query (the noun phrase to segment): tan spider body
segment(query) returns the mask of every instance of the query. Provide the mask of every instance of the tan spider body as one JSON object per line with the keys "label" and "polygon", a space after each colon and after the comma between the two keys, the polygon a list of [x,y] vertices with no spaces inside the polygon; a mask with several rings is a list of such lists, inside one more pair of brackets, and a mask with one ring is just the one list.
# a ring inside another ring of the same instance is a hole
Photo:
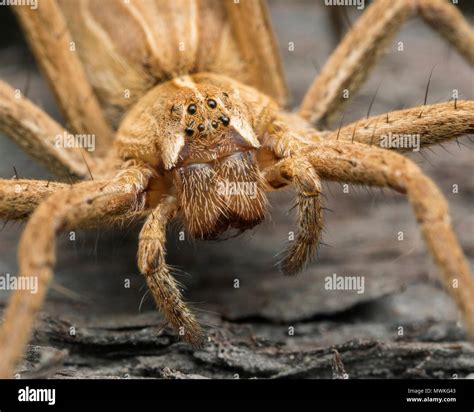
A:
{"label": "tan spider body", "polygon": [[[298,201],[299,231],[280,263],[284,273],[297,274],[313,256],[321,236],[321,179],[390,188],[407,194],[425,236],[428,247],[440,269],[444,286],[458,305],[470,334],[474,336],[474,283],[462,251],[451,227],[446,202],[436,185],[411,161],[396,152],[376,147],[385,133],[419,133],[422,147],[474,132],[474,102],[458,101],[414,108],[365,119],[336,131],[318,131],[313,125],[322,125],[343,103],[341,92],[347,88],[354,94],[394,33],[408,16],[418,11],[430,24],[437,27],[470,63],[474,64],[474,32],[454,7],[443,0],[375,1],[351,30],[312,85],[298,113],[284,111],[285,92],[281,68],[264,1],[164,0],[109,1],[105,9],[92,1],[75,2],[42,0],[37,11],[19,7],[15,10],[41,66],[56,95],[71,130],[77,133],[94,133],[99,141],[95,157],[80,149],[66,149],[50,144],[64,129],[26,99],[14,100],[12,88],[0,82],[0,128],[59,175],[72,175],[86,181],[72,185],[24,180],[0,180],[0,219],[29,219],[19,246],[20,275],[38,275],[40,287],[36,296],[20,290],[13,293],[0,334],[0,377],[10,377],[28,341],[36,314],[43,304],[55,261],[55,234],[64,229],[114,224],[140,218],[146,219],[139,238],[138,263],[157,304],[172,328],[187,341],[199,346],[204,335],[196,319],[182,299],[180,291],[165,262],[165,235],[168,222],[176,217],[194,238],[211,239],[230,229],[245,230],[258,224],[266,217],[267,192],[293,185]],[[77,53],[70,53],[71,41]]]}

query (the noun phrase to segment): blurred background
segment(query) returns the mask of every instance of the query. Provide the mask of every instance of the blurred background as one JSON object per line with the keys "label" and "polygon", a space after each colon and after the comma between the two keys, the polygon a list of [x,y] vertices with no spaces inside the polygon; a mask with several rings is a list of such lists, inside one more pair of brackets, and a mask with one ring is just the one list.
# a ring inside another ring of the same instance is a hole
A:
{"label": "blurred background", "polygon": [[[168,262],[177,269],[176,277],[187,286],[186,297],[200,313],[216,343],[226,348],[223,356],[214,346],[196,354],[189,351],[166,331],[161,331],[161,321],[135,265],[138,225],[115,230],[78,231],[74,242],[65,235],[58,240],[58,262],[54,284],[36,337],[37,343],[66,348],[72,355],[61,360],[55,376],[114,376],[128,373],[134,376],[165,376],[162,368],[209,377],[230,377],[237,372],[242,376],[274,376],[296,369],[290,362],[280,369],[264,362],[277,362],[278,357],[321,350],[324,358],[334,346],[358,339],[373,342],[451,342],[465,340],[454,306],[439,284],[437,271],[428,255],[410,207],[403,196],[380,190],[352,187],[345,194],[339,184],[325,184],[326,204],[324,242],[317,259],[298,277],[284,277],[275,266],[276,256],[284,247],[290,231],[296,230],[292,192],[271,195],[271,218],[260,226],[236,238],[222,242],[177,241],[176,228],[169,228]],[[449,100],[453,89],[459,90],[460,99],[474,99],[474,71],[449,45],[419,19],[411,19],[399,32],[380,63],[358,93],[344,109],[344,124],[366,116],[370,102],[378,89],[371,113],[376,114],[422,104],[430,71],[434,68],[428,98],[429,104]],[[299,0],[270,0],[269,4],[291,94],[291,108],[296,107],[342,35],[362,13],[354,7],[327,8],[323,1]],[[411,156],[438,184],[449,201],[454,228],[471,265],[474,258],[474,213],[473,144],[466,138]],[[56,119],[62,121],[52,96],[23,40],[22,35],[8,8],[0,6],[0,78],[19,89]],[[28,157],[5,136],[0,135],[0,178],[12,178],[15,168],[21,178],[50,179],[55,178]],[[0,275],[16,274],[16,248],[24,223],[9,222],[0,232]],[[334,273],[345,276],[365,276],[365,291],[361,294],[351,291],[328,291],[324,289],[324,278]],[[369,374],[355,362],[346,371],[353,376],[399,377],[409,372],[376,366]],[[467,375],[474,372],[472,360],[447,369],[438,365],[439,370]],[[328,363],[299,376],[330,377],[332,366]],[[474,23],[472,2],[460,0],[459,4],[469,22]],[[83,331],[72,340],[65,325],[73,325]],[[251,356],[261,356],[263,350],[266,357],[260,369]],[[396,43],[404,41],[404,52],[397,51]],[[161,338],[159,349],[152,338],[158,334]],[[330,127],[338,128],[341,112]],[[103,351],[115,353],[104,362]],[[0,293],[0,302],[6,302],[6,293]],[[246,363],[240,351],[248,350]],[[453,193],[452,185],[458,185],[459,193]],[[436,376],[435,365],[428,376]],[[239,288],[233,287],[238,278]]]}

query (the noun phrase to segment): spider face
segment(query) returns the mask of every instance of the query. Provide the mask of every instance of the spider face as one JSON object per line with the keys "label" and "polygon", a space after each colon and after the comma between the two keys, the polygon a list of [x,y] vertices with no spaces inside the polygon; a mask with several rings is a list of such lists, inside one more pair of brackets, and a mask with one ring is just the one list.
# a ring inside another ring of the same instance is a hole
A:
{"label": "spider face", "polygon": [[245,115],[239,108],[240,104],[237,98],[231,98],[227,92],[223,92],[213,85],[199,85],[189,80],[178,79],[171,83],[177,86],[176,96],[170,106],[170,127],[174,128],[173,132],[179,136],[177,141],[181,145],[177,158],[162,158],[165,169],[170,170],[177,167],[200,163],[212,163],[237,152],[257,149],[259,145],[251,127],[242,128],[241,125],[249,122],[244,119]]}
{"label": "spider face", "polygon": [[169,186],[168,193],[177,198],[183,223],[192,236],[203,239],[211,239],[232,228],[242,230],[252,227],[262,221],[265,211],[266,200],[263,181],[255,156],[260,144],[252,125],[252,115],[236,90],[225,91],[207,82],[197,83],[190,77],[176,79],[158,86],[145,96],[128,115],[119,131],[118,147],[122,157],[135,158],[145,161],[168,177]]}

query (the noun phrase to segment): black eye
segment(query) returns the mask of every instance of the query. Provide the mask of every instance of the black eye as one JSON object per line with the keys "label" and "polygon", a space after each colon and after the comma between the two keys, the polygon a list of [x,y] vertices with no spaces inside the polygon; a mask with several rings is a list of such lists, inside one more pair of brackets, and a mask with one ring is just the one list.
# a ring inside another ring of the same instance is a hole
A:
{"label": "black eye", "polygon": [[219,119],[223,124],[224,126],[228,126],[230,122],[230,119],[226,116],[223,115],[219,117]]}
{"label": "black eye", "polygon": [[187,109],[187,112],[192,115],[196,113],[197,109],[196,105],[194,104],[190,104]]}
{"label": "black eye", "polygon": [[211,99],[207,100],[207,102],[208,106],[212,109],[215,109],[217,107],[217,103],[214,99]]}
{"label": "black eye", "polygon": [[205,128],[204,124],[199,124],[198,126],[198,130],[201,132],[202,132],[206,129]]}
{"label": "black eye", "polygon": [[212,127],[216,129],[217,127],[218,129],[218,123],[216,121],[212,121],[211,126],[212,124]]}
{"label": "black eye", "polygon": [[189,136],[193,135],[194,131],[191,127],[187,127],[185,130],[185,133]]}

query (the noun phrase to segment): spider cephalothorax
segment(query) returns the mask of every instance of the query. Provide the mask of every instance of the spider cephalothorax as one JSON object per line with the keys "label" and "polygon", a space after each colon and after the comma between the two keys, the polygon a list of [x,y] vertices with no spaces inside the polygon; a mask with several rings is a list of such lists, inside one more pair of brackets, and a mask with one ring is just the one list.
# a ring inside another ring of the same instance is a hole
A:
{"label": "spider cephalothorax", "polygon": [[299,232],[291,240],[280,264],[284,274],[300,273],[317,249],[322,229],[321,180],[390,188],[408,196],[430,251],[439,267],[443,284],[457,304],[469,332],[474,338],[474,282],[465,257],[451,226],[447,204],[440,190],[411,160],[396,152],[408,152],[409,147],[382,147],[386,134],[416,134],[421,148],[474,132],[474,102],[454,98],[449,102],[397,111],[363,119],[334,131],[317,131],[346,100],[346,95],[354,95],[390,39],[408,17],[416,13],[445,36],[469,62],[474,65],[474,32],[455,6],[444,0],[374,0],[338,47],[311,86],[296,114],[285,111],[286,87],[264,0],[135,0],[129,2],[110,0],[105,8],[97,1],[41,0],[37,11],[19,6],[14,9],[72,131],[97,135],[97,151],[92,155],[81,148],[68,148],[54,145],[55,136],[68,132],[47,114],[0,81],[0,130],[15,139],[25,150],[48,165],[55,174],[86,181],[70,184],[17,179],[0,181],[0,219],[29,219],[19,246],[19,276],[38,276],[38,294],[17,290],[12,295],[0,333],[0,377],[10,376],[22,355],[53,274],[55,237],[61,230],[129,222],[139,218],[146,219],[139,236],[138,267],[168,324],[185,340],[195,345],[203,343],[204,332],[186,303],[165,259],[166,227],[177,216],[195,238],[211,239],[231,228],[243,230],[259,223],[266,213],[266,192],[290,186],[295,189]]}
{"label": "spider cephalothorax", "polygon": [[264,218],[266,201],[264,180],[258,165],[257,152],[261,145],[259,137],[266,131],[271,120],[270,114],[278,107],[267,97],[256,90],[244,86],[224,76],[207,74],[180,77],[155,87],[138,102],[125,119],[119,130],[117,144],[121,158],[141,160],[153,166],[167,183],[166,194],[177,198],[182,219],[188,231],[197,238],[210,239],[231,228],[243,230],[253,227]]}

